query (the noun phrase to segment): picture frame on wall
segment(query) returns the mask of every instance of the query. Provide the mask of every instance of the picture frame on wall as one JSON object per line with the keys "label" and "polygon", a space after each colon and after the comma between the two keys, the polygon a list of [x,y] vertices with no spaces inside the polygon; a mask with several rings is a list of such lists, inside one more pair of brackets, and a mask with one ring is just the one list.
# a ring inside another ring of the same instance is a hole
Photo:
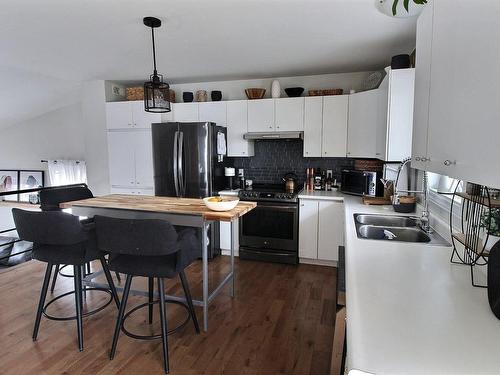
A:
{"label": "picture frame on wall", "polygon": [[[0,192],[4,192],[13,191],[19,190],[19,170],[0,170]],[[12,195],[0,196],[0,201],[18,201],[18,194],[14,194]]]}
{"label": "picture frame on wall", "polygon": [[[44,175],[44,171],[38,170],[19,170],[19,190],[31,189],[45,186]],[[28,202],[34,204],[39,204],[39,196],[37,191],[33,193],[25,193],[19,195],[19,202]]]}

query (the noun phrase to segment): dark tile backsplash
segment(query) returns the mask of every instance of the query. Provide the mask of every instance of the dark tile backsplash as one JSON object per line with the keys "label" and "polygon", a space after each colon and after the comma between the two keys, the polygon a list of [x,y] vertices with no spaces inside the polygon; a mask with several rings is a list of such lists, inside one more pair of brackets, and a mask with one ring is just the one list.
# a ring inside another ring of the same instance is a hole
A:
{"label": "dark tile backsplash", "polygon": [[341,169],[353,167],[354,159],[342,158],[303,158],[303,140],[257,140],[255,143],[255,156],[251,157],[238,157],[230,158],[235,168],[243,168],[245,171],[245,178],[253,180],[254,183],[282,183],[281,179],[286,173],[291,172],[296,173],[299,179],[299,183],[303,184],[306,178],[306,169],[312,167],[324,170],[331,169],[333,172],[333,177],[340,180]]}

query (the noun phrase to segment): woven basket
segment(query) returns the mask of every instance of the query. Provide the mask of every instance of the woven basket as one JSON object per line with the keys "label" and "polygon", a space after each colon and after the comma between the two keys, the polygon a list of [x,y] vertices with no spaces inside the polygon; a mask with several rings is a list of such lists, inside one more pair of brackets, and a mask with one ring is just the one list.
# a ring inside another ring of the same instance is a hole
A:
{"label": "woven basket", "polygon": [[126,96],[128,101],[134,101],[143,100],[144,98],[144,89],[141,85],[140,87],[130,87],[126,89]]}
{"label": "woven basket", "polygon": [[[144,89],[141,85],[141,87],[131,87],[126,89],[127,95],[127,100],[130,101],[135,101],[144,100]],[[174,90],[170,89],[169,92],[169,100],[172,104],[176,102],[176,95]]]}
{"label": "woven basket", "polygon": [[321,90],[309,90],[308,93],[309,96],[322,96],[339,95],[343,95],[343,89],[325,89]]}
{"label": "woven basket", "polygon": [[379,160],[357,159],[354,162],[354,168],[355,170],[364,171],[368,171],[379,172],[383,171],[383,162]]}

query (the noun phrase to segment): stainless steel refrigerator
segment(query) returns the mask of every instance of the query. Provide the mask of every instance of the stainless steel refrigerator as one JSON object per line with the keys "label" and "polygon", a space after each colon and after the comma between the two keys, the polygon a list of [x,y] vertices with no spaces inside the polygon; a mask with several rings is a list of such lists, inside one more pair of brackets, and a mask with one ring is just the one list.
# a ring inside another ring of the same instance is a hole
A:
{"label": "stainless steel refrigerator", "polygon": [[[164,196],[194,198],[202,198],[213,195],[225,187],[224,169],[226,161],[226,128],[210,122],[186,123],[174,122],[152,124],[152,137],[155,196]],[[220,253],[219,236],[219,226],[217,222],[209,229],[209,255],[212,257]]]}

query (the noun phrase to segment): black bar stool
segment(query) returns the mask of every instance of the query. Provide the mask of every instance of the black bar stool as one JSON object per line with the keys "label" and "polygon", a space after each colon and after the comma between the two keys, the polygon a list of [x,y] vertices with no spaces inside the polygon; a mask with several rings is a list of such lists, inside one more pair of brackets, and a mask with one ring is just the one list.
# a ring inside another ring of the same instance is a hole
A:
{"label": "black bar stool", "polygon": [[[56,186],[40,191],[39,195],[40,197],[40,207],[42,211],[62,211],[60,204],[64,202],[93,198],[93,194],[86,184],[82,184],[79,186]],[[65,274],[61,271],[68,265],[62,265],[56,264],[51,286],[50,291],[53,292],[55,288],[57,278],[59,274],[64,277],[74,277],[70,274]],[[84,270],[82,271],[84,277],[92,272],[91,271],[90,263],[86,263]],[[89,223],[93,221],[92,219],[84,219],[82,223]],[[119,282],[121,281],[120,275],[116,272],[116,276]]]}
{"label": "black bar stool", "polygon": [[[114,359],[120,330],[129,336],[138,339],[148,340],[162,338],[165,374],[169,372],[168,348],[167,335],[176,331],[192,320],[196,333],[200,332],[198,323],[184,269],[198,256],[199,246],[195,229],[184,229],[177,232],[171,224],[164,220],[133,220],[94,216],[95,220],[98,248],[109,253],[109,265],[110,269],[127,275],[111,348],[110,359]],[[131,314],[141,308],[149,306],[149,322],[153,321],[151,308],[154,303],[159,303],[161,334],[148,336],[135,335],[124,328],[124,321]],[[135,307],[125,314],[131,283],[134,276],[148,277],[149,293],[149,302],[140,305]],[[180,304],[188,311],[188,317],[183,323],[171,331],[167,331],[166,308],[165,302]],[[171,279],[179,275],[187,303],[165,298],[164,278]],[[153,301],[153,278],[157,278],[159,297],[159,301]]]}
{"label": "black bar stool", "polygon": [[[83,331],[82,318],[94,314],[108,306],[114,300],[118,309],[120,305],[116,290],[103,253],[98,250],[96,245],[94,224],[82,224],[78,217],[62,212],[41,212],[27,211],[13,208],[12,212],[18,235],[23,240],[33,242],[33,258],[47,263],[45,275],[40,296],[33,333],[33,341],[36,341],[39,329],[42,314],[53,320],[71,320],[76,319],[77,325],[79,349],[83,351]],[[83,313],[82,290],[82,269],[86,263],[98,259],[100,261],[110,288],[91,288],[87,290],[99,290],[107,293],[111,296],[105,304],[89,312]],[[59,264],[73,265],[74,291],[64,293],[45,304],[47,292],[53,267]],[[75,293],[76,315],[68,317],[57,317],[50,315],[46,312],[47,307],[57,299]]]}

